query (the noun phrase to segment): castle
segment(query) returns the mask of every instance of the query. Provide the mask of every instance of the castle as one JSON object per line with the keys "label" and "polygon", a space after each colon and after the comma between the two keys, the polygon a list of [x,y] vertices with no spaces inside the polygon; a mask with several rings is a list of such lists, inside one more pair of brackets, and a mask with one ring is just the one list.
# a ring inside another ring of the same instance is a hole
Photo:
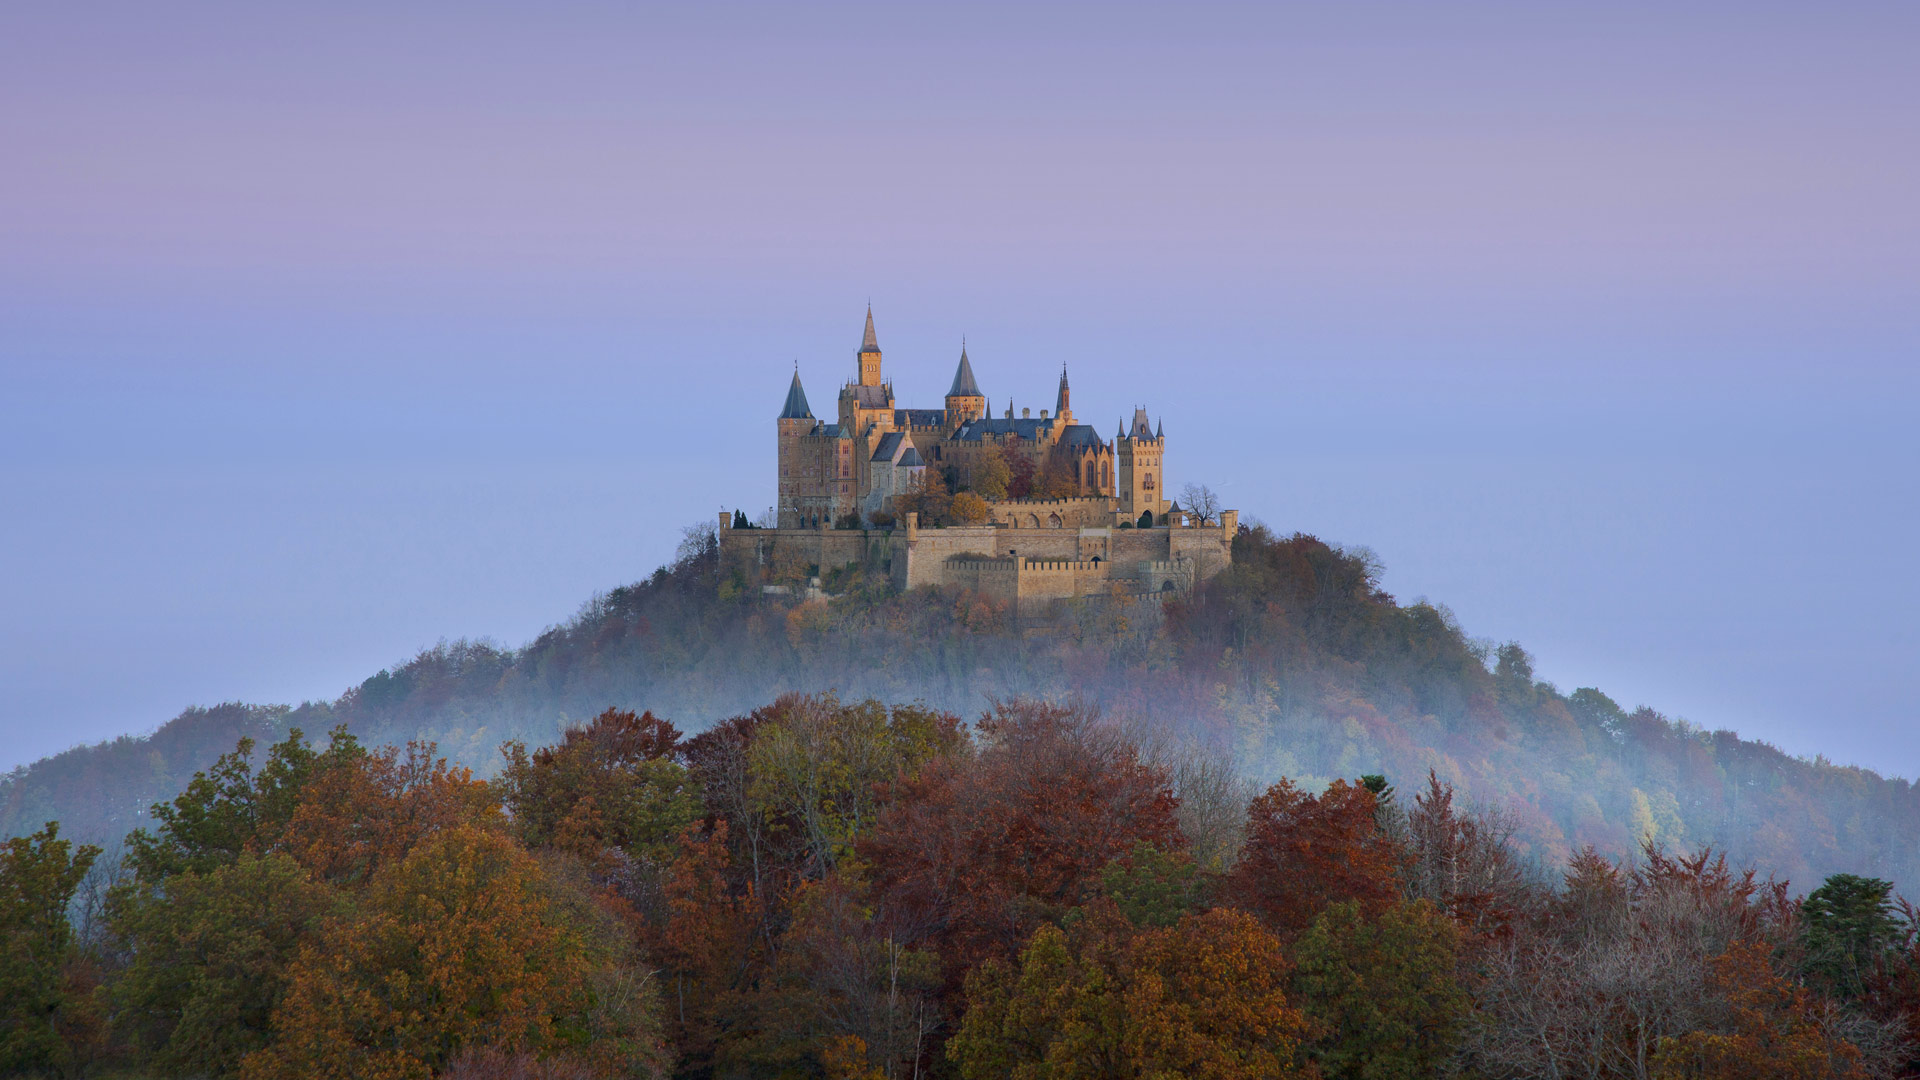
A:
{"label": "castle", "polygon": [[819,570],[855,563],[886,570],[899,588],[957,584],[1005,602],[1024,617],[1042,616],[1057,601],[1076,597],[1155,594],[1182,590],[1227,566],[1238,518],[1235,510],[1196,515],[1168,499],[1163,467],[1165,435],[1142,408],[1108,440],[1074,418],[1068,374],[1062,367],[1054,409],[992,417],[964,346],[942,409],[902,408],[884,374],[870,307],[852,378],[840,388],[834,423],[814,417],[796,367],[777,425],[777,497],[772,528],[740,528],[728,514],[720,514],[722,556],[758,569],[798,561]]}

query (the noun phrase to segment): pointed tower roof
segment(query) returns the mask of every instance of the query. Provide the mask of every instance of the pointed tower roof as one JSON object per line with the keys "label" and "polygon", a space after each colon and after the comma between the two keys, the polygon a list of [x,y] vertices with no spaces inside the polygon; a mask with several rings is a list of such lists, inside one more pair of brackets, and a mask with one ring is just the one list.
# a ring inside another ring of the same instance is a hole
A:
{"label": "pointed tower roof", "polygon": [[870,303],[867,310],[863,340],[859,351],[863,353],[880,351],[877,342]]}
{"label": "pointed tower roof", "polygon": [[1163,418],[1156,421],[1155,440],[1163,439],[1164,435],[1163,422]]}
{"label": "pointed tower roof", "polygon": [[1056,415],[1067,411],[1069,407],[1070,393],[1067,367],[1063,362],[1056,401]]}
{"label": "pointed tower roof", "polygon": [[963,396],[984,397],[977,384],[967,353],[963,338],[963,346],[961,355],[952,385],[946,396],[950,397]]}
{"label": "pointed tower roof", "polygon": [[796,367],[780,419],[813,419]]}

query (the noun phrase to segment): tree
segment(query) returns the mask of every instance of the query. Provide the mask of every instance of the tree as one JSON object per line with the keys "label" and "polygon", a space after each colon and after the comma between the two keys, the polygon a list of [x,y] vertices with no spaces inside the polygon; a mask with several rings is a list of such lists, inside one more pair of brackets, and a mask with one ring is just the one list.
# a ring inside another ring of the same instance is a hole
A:
{"label": "tree", "polygon": [[1821,981],[1831,994],[1844,999],[1858,998],[1865,990],[1869,979],[1891,956],[1903,936],[1889,899],[1892,887],[1888,881],[1843,873],[1830,876],[1803,900],[1801,910],[1806,971]]}
{"label": "tree", "polygon": [[1414,1080],[1438,1074],[1454,1051],[1461,1025],[1471,1008],[1468,996],[1453,977],[1459,933],[1444,915],[1424,901],[1395,903],[1372,919],[1364,918],[1359,903],[1348,901],[1331,906],[1316,919],[1297,944],[1294,989],[1316,1027],[1307,1055],[1330,1080]]}
{"label": "tree", "polygon": [[970,760],[957,754],[931,760],[917,775],[893,784],[872,834],[857,843],[859,854],[872,869],[877,899],[902,924],[919,926],[932,940],[956,986],[965,971],[987,956],[1012,957],[1039,924],[1089,900],[1099,887],[1101,870],[1142,842],[1170,851],[1183,845],[1167,771],[1142,761],[1137,747],[1087,708],[1019,702],[1000,705],[975,726],[983,745]]}
{"label": "tree", "polygon": [[975,493],[963,491],[953,496],[950,505],[950,519],[953,524],[963,525],[978,524],[987,520],[990,512],[986,501]]}
{"label": "tree", "polygon": [[1367,788],[1336,780],[1320,796],[1307,795],[1284,778],[1253,801],[1248,810],[1247,842],[1241,858],[1224,880],[1225,895],[1242,908],[1258,915],[1287,940],[1301,933],[1326,907],[1348,901],[1358,902],[1364,915],[1372,918],[1398,900],[1403,853],[1380,828],[1375,818],[1376,799]]}
{"label": "tree", "polygon": [[10,838],[0,850],[0,1074],[12,1075],[40,1069],[64,1070],[74,1057],[68,1034],[86,1004],[68,983],[67,970],[75,955],[67,910],[76,890],[101,849],[89,844],[77,848],[58,838],[58,822],[50,822],[31,836]]}
{"label": "tree", "polygon": [[1015,963],[989,959],[967,979],[967,1011],[946,1052],[966,1080],[1007,1077],[1017,1080],[1074,1080],[1116,1077],[1280,1078],[1312,1075],[1295,1063],[1306,1020],[1283,993],[1287,967],[1282,946],[1248,915],[1225,908],[1186,917],[1170,928],[1137,930],[1109,903],[1097,902],[1065,929],[1049,924],[1037,929]]}
{"label": "tree", "polygon": [[878,812],[881,785],[909,777],[930,760],[955,748],[960,738],[958,717],[911,706],[888,708],[875,699],[847,706],[833,696],[787,695],[778,701],[767,722],[755,731],[750,752],[750,795],[768,815],[792,821],[806,848],[803,876],[818,880],[850,851],[856,838],[871,827]]}
{"label": "tree", "polygon": [[355,747],[336,764],[315,770],[302,789],[277,847],[286,851],[318,878],[339,883],[364,883],[384,866],[404,858],[418,844],[435,834],[469,824],[489,828],[501,824],[499,801],[491,786],[473,778],[470,769],[452,767],[431,742],[410,741],[404,748],[389,746],[369,754]]}
{"label": "tree", "polygon": [[1025,453],[1013,453],[1007,461],[1009,472],[1006,495],[1013,499],[1024,499],[1033,497],[1033,490],[1037,468],[1034,459]]}
{"label": "tree", "polygon": [[1859,1049],[1831,1032],[1829,1017],[1835,1006],[1819,1001],[1810,990],[1783,979],[1768,962],[1768,946],[1758,942],[1739,942],[1711,961],[1710,989],[1725,997],[1725,1017],[1717,1026],[1662,1039],[1654,1056],[1652,1076],[1662,1080],[1867,1080]]}
{"label": "tree", "polygon": [[123,895],[113,915],[114,929],[131,959],[110,988],[116,1026],[162,1070],[175,1076],[235,1076],[243,1057],[267,1046],[271,1016],[285,993],[288,966],[301,945],[310,941],[324,916],[344,914],[346,899],[336,889],[311,880],[299,864],[282,852],[257,855],[247,851],[232,863],[201,872],[188,871],[166,878],[164,890]]}
{"label": "tree", "polygon": [[1031,483],[1031,497],[1037,499],[1065,499],[1079,495],[1079,479],[1070,465],[1063,460],[1049,459]]}
{"label": "tree", "polygon": [[[572,921],[534,860],[499,831],[463,825],[433,837],[376,875],[354,917],[329,920],[317,943],[302,948],[291,968],[286,996],[274,1013],[275,1043],[245,1059],[243,1075],[256,1078],[297,1077],[383,1078],[424,1077],[445,1067],[464,1047],[495,1047],[511,1052],[593,1051],[632,1067],[659,1062],[648,992],[633,993],[634,978],[622,978],[616,951]],[[621,1007],[609,1018],[601,1009],[610,1002]]]}
{"label": "tree", "polygon": [[663,862],[670,857],[674,839],[700,815],[701,803],[688,769],[672,759],[679,745],[679,733],[672,724],[651,714],[608,708],[583,728],[568,729],[559,744],[528,753],[523,743],[513,741],[501,746],[507,764],[498,783],[501,799],[513,817],[513,830],[528,847],[557,846],[593,861],[609,848]]}
{"label": "tree", "polygon": [[1180,500],[1185,504],[1185,508],[1195,525],[1210,525],[1219,523],[1222,506],[1218,495],[1208,486],[1189,483],[1182,490]]}
{"label": "tree", "polygon": [[967,464],[967,483],[971,490],[979,496],[988,500],[999,500],[1007,497],[1013,472],[1000,448],[989,443],[979,449]]}

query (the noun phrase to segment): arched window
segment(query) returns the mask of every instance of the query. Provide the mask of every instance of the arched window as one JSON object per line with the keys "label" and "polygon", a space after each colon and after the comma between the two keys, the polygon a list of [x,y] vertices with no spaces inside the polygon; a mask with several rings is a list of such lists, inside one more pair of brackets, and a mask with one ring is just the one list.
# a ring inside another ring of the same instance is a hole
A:
{"label": "arched window", "polygon": [[1058,514],[1054,513],[1049,515],[1048,528],[1058,529],[1062,527],[1062,521]]}
{"label": "arched window", "polygon": [[1040,526],[1040,522],[1037,515],[1029,515],[1029,527],[1038,529]]}
{"label": "arched window", "polygon": [[1149,472],[1144,475],[1143,487],[1147,490],[1152,491],[1155,487],[1155,482],[1152,473]]}
{"label": "arched window", "polygon": [[1084,484],[1091,489],[1095,484],[1094,462],[1089,458],[1085,463],[1084,468]]}
{"label": "arched window", "polygon": [[1103,489],[1111,488],[1112,483],[1112,467],[1110,461],[1103,461],[1101,471],[1101,485]]}

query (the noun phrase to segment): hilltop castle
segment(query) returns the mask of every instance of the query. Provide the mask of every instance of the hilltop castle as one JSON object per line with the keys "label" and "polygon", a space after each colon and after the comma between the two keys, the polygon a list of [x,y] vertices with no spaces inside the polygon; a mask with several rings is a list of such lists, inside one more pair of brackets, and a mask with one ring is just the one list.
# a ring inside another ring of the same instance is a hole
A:
{"label": "hilltop castle", "polygon": [[[1054,409],[992,416],[964,346],[942,409],[900,408],[883,366],[870,307],[852,378],[840,388],[833,423],[814,417],[797,368],[777,420],[777,496],[773,528],[738,529],[724,512],[720,517],[723,555],[763,569],[785,558],[820,570],[856,562],[887,569],[899,587],[959,584],[1008,601],[1023,616],[1038,615],[1055,600],[1092,595],[1158,594],[1187,587],[1230,563],[1237,513],[1225,510],[1204,521],[1169,500],[1163,471],[1164,431],[1141,409],[1108,440],[1074,418],[1068,374],[1062,366]],[[949,491],[972,493],[976,499],[942,501]]]}

